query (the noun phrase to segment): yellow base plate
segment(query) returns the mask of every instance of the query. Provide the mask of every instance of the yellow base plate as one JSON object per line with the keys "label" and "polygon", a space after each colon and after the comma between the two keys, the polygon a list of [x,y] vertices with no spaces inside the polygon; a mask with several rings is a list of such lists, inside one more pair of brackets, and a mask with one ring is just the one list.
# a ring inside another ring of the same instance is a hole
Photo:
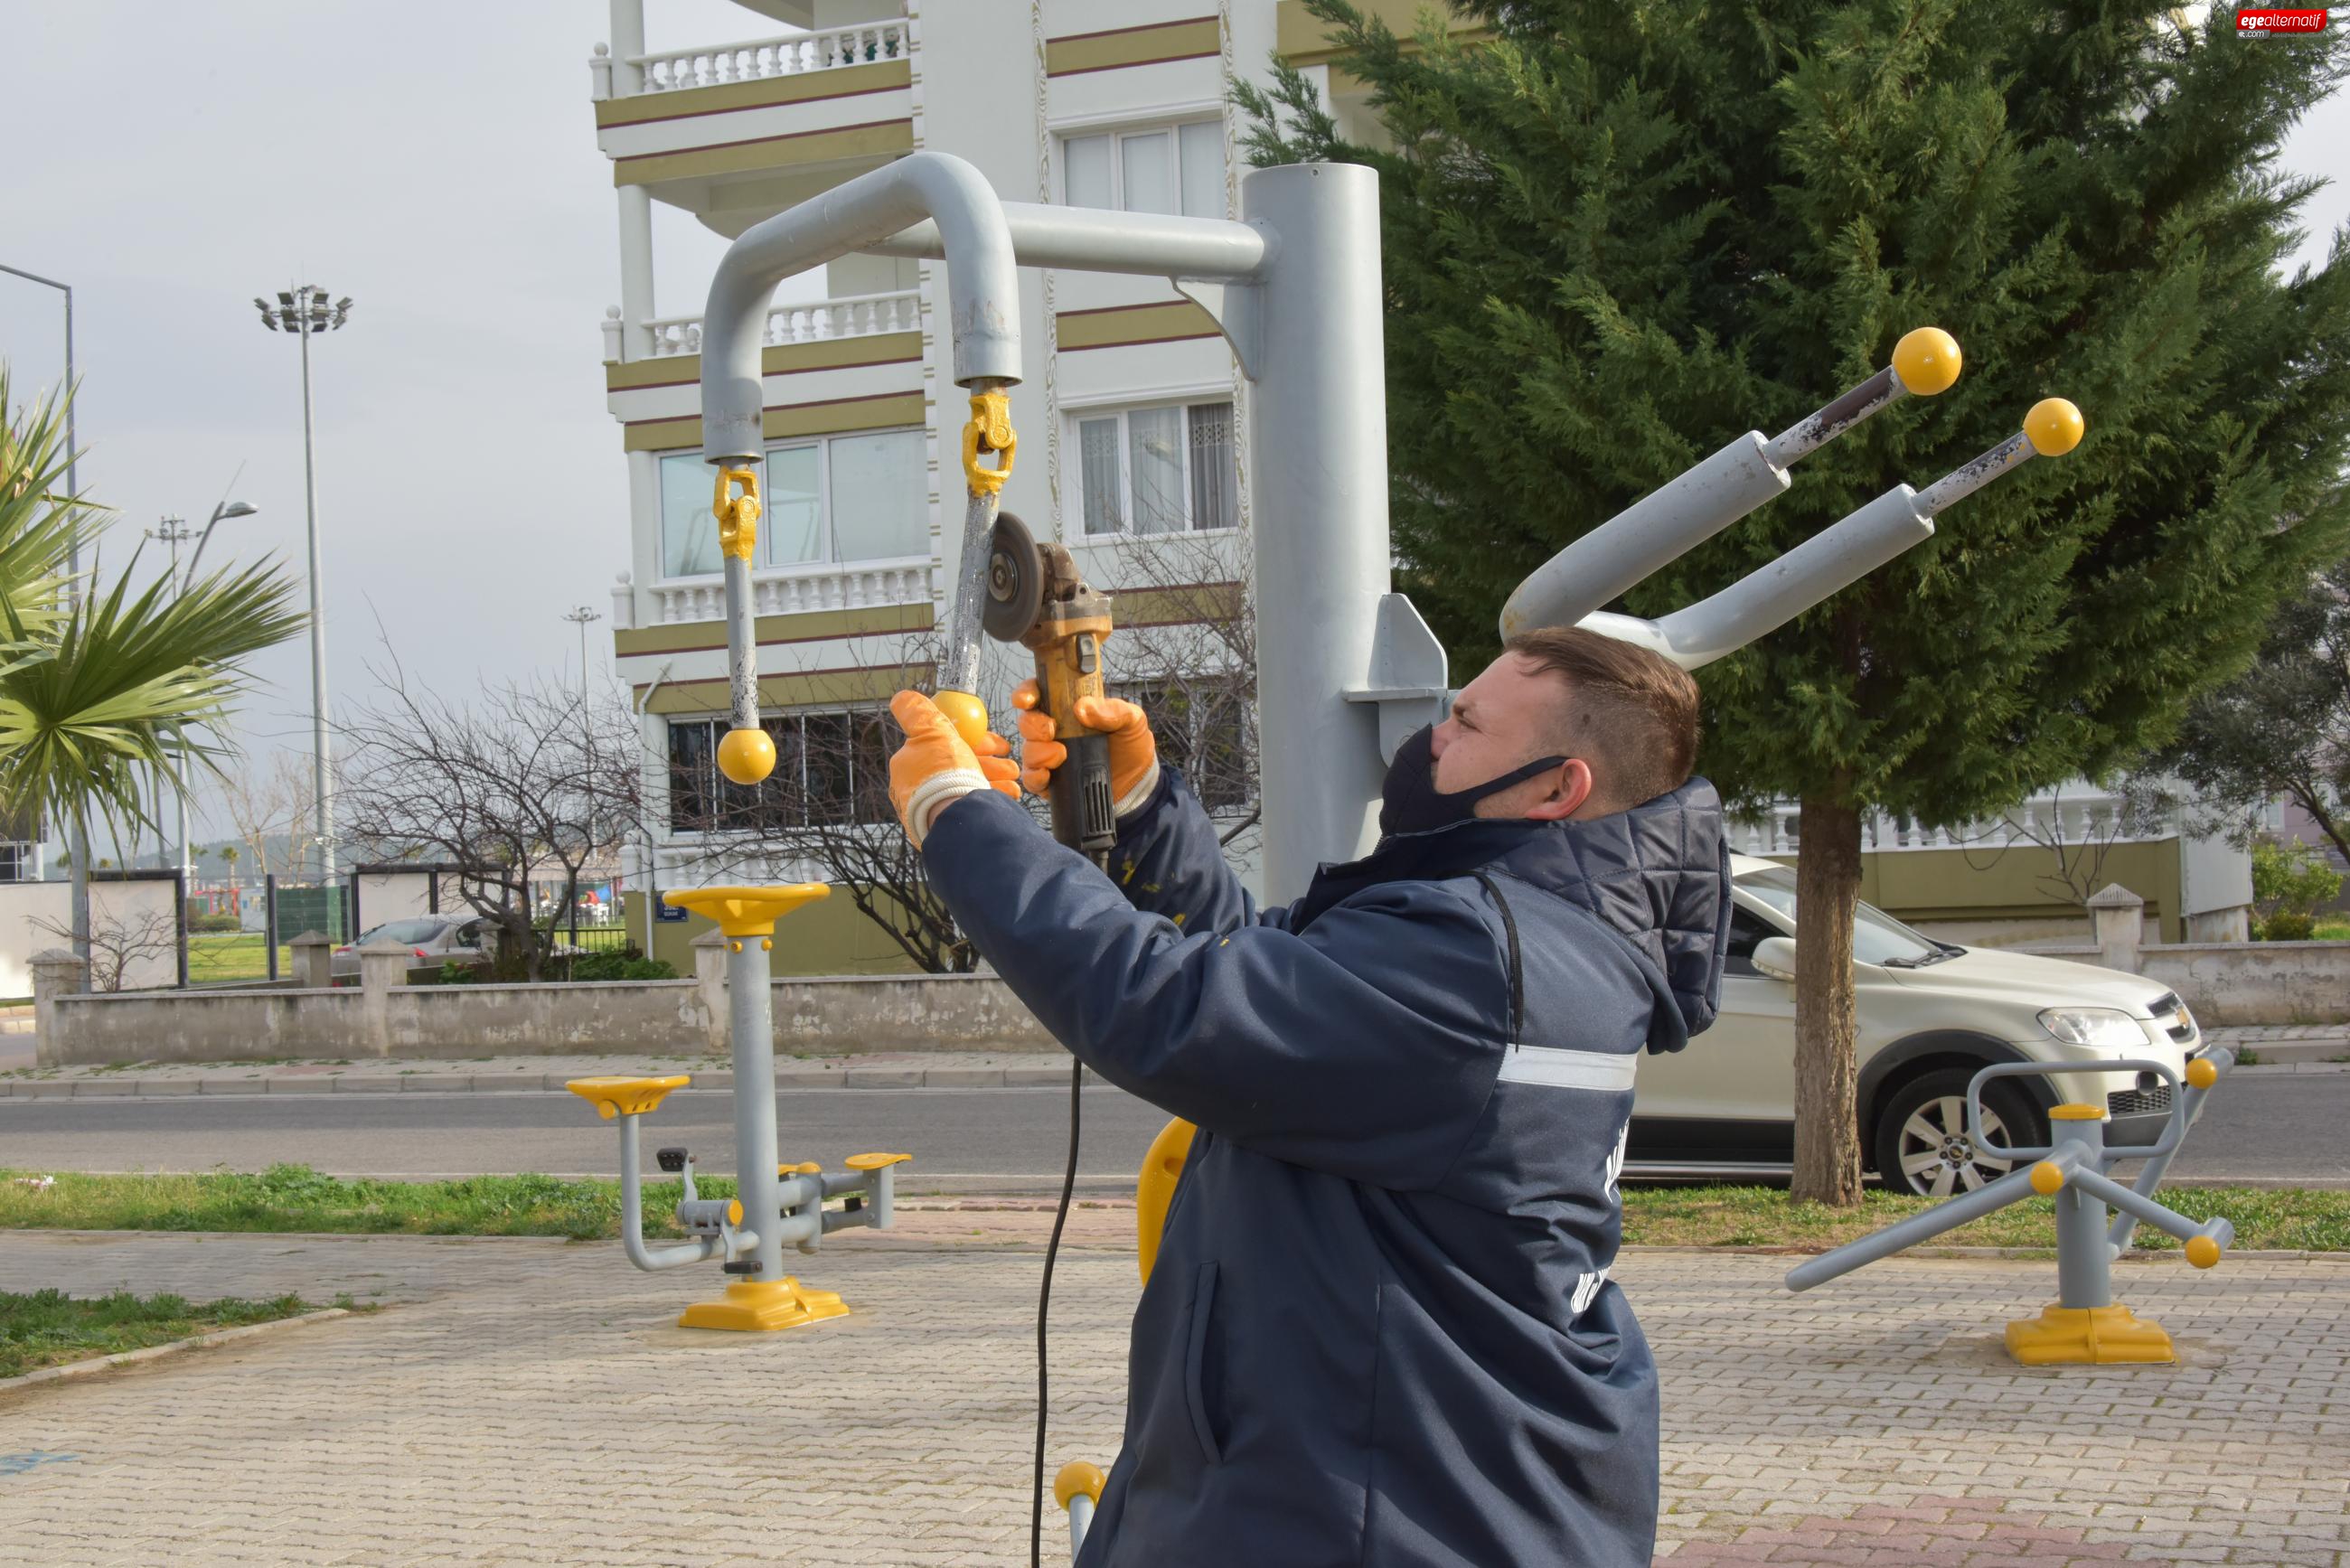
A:
{"label": "yellow base plate", "polygon": [[795,1278],[787,1276],[781,1282],[742,1282],[730,1284],[723,1300],[695,1303],[688,1307],[679,1320],[680,1327],[737,1331],[771,1331],[800,1326],[847,1314],[848,1309],[838,1293],[802,1287]]}
{"label": "yellow base plate", "polygon": [[2024,1365],[2095,1365],[2170,1363],[2177,1359],[2170,1336],[2156,1324],[2139,1320],[2125,1306],[2073,1310],[2051,1304],[2035,1319],[2012,1322],[2005,1326],[2005,1345],[2012,1358]]}

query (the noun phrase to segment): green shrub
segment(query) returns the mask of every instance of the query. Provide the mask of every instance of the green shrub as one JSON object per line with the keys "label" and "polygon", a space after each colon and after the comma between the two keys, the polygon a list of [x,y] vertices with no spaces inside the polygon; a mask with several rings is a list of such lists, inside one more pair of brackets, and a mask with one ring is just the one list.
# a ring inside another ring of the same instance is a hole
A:
{"label": "green shrub", "polygon": [[648,960],[633,945],[615,951],[586,954],[571,961],[568,979],[580,981],[672,980],[678,978],[675,968],[666,961]]}
{"label": "green shrub", "polygon": [[2344,878],[2314,846],[2298,842],[2283,846],[2263,840],[2253,845],[2251,851],[2254,902],[2263,909],[2303,919],[2303,936],[2293,938],[2272,937],[2268,940],[2306,940],[2307,915],[2341,893]]}
{"label": "green shrub", "polygon": [[242,921],[237,915],[227,913],[191,913],[186,924],[191,934],[234,934],[242,930]]}
{"label": "green shrub", "polygon": [[2261,923],[2258,934],[2259,940],[2272,941],[2297,941],[2313,940],[2315,920],[2307,913],[2282,911],[2272,915]]}

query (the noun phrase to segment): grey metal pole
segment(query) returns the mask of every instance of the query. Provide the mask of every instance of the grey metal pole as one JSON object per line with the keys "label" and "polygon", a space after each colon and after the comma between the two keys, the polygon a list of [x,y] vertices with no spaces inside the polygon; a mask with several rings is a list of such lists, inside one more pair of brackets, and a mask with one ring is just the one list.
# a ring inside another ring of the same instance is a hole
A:
{"label": "grey metal pole", "polygon": [[314,445],[315,440],[308,339],[311,335],[309,293],[306,285],[296,314],[301,348],[311,658],[314,694],[314,787],[316,828],[318,839],[317,867],[320,885],[331,885],[335,876],[331,795],[328,760],[327,669],[323,607],[322,558],[317,520]]}
{"label": "grey metal pole", "polygon": [[[2086,1189],[2079,1174],[2099,1171],[2105,1156],[2102,1123],[2095,1119],[2055,1119],[2052,1124],[2054,1161],[2071,1166],[2071,1177],[2054,1198],[2060,1306],[2069,1309],[2104,1308],[2112,1305],[2111,1272],[2112,1253],[2106,1241],[2106,1206]],[[2069,1151],[2076,1158],[2070,1163],[2060,1158]]]}
{"label": "grey metal pole", "polygon": [[[89,847],[86,824],[78,804],[66,826],[70,857],[69,893],[72,950],[80,961],[76,985],[80,992],[89,989],[90,947]],[[64,351],[68,433],[68,487],[70,494],[78,498],[78,454],[75,390],[72,287],[61,282],[1,264],[0,271],[61,291],[64,302]],[[76,603],[82,597],[78,541],[69,545],[68,601]]]}
{"label": "grey metal pole", "polygon": [[747,1223],[757,1235],[754,1280],[767,1285],[783,1282],[783,1231],[774,1058],[769,938],[729,937],[728,981],[730,1032],[733,1072],[737,1179]]}
{"label": "grey metal pole", "polygon": [[1252,408],[1254,451],[1281,458],[1258,463],[1253,502],[1260,726],[1270,742],[1260,755],[1267,898],[1284,900],[1302,894],[1319,862],[1356,859],[1372,845],[1383,774],[1375,708],[1338,698],[1369,676],[1380,601],[1391,586],[1377,174],[1364,166],[1315,163],[1254,171],[1240,185],[1243,221],[1275,235],[1262,285],[1232,290],[1227,306],[1242,336],[1258,344]]}

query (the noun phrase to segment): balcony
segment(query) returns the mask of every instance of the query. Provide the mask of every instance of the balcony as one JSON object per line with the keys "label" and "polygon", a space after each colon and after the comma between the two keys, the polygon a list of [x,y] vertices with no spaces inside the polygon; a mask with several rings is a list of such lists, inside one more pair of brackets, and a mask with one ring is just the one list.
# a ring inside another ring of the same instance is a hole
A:
{"label": "balcony", "polygon": [[[840,297],[775,307],[768,314],[762,340],[766,348],[779,348],[920,329],[920,291],[905,290]],[[648,321],[649,358],[658,359],[696,356],[701,352],[702,317],[696,315]],[[616,309],[608,312],[604,324],[606,362],[618,363],[622,359],[622,323]]]}
{"label": "balcony", "polygon": [[601,45],[589,65],[598,144],[613,162],[615,184],[692,213],[715,231],[732,237],[754,222],[912,150],[910,26],[902,18],[736,43],[614,57]]}
{"label": "balcony", "polygon": [[[817,611],[931,603],[931,563],[927,557],[908,558],[856,563],[795,571],[755,573],[753,581],[754,615],[760,617],[794,615]],[[717,621],[724,616],[723,578],[712,577],[658,581],[648,589],[657,624]]]}
{"label": "balcony", "polygon": [[608,57],[601,57],[596,81],[598,99],[675,92],[724,84],[798,76],[909,57],[908,24],[901,20],[837,27],[823,31],[627,57],[620,65],[633,68],[614,72]]}

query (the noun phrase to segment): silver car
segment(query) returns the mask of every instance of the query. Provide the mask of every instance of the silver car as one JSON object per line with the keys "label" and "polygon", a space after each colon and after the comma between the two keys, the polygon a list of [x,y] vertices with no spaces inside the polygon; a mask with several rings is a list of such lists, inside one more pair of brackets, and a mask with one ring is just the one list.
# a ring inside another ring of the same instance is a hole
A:
{"label": "silver car", "polygon": [[380,943],[398,943],[411,948],[414,968],[427,968],[445,963],[479,966],[488,961],[481,944],[484,918],[469,912],[415,917],[382,923],[362,933],[356,942],[337,947],[331,958],[331,974],[338,979],[357,977],[360,971],[359,948]]}

